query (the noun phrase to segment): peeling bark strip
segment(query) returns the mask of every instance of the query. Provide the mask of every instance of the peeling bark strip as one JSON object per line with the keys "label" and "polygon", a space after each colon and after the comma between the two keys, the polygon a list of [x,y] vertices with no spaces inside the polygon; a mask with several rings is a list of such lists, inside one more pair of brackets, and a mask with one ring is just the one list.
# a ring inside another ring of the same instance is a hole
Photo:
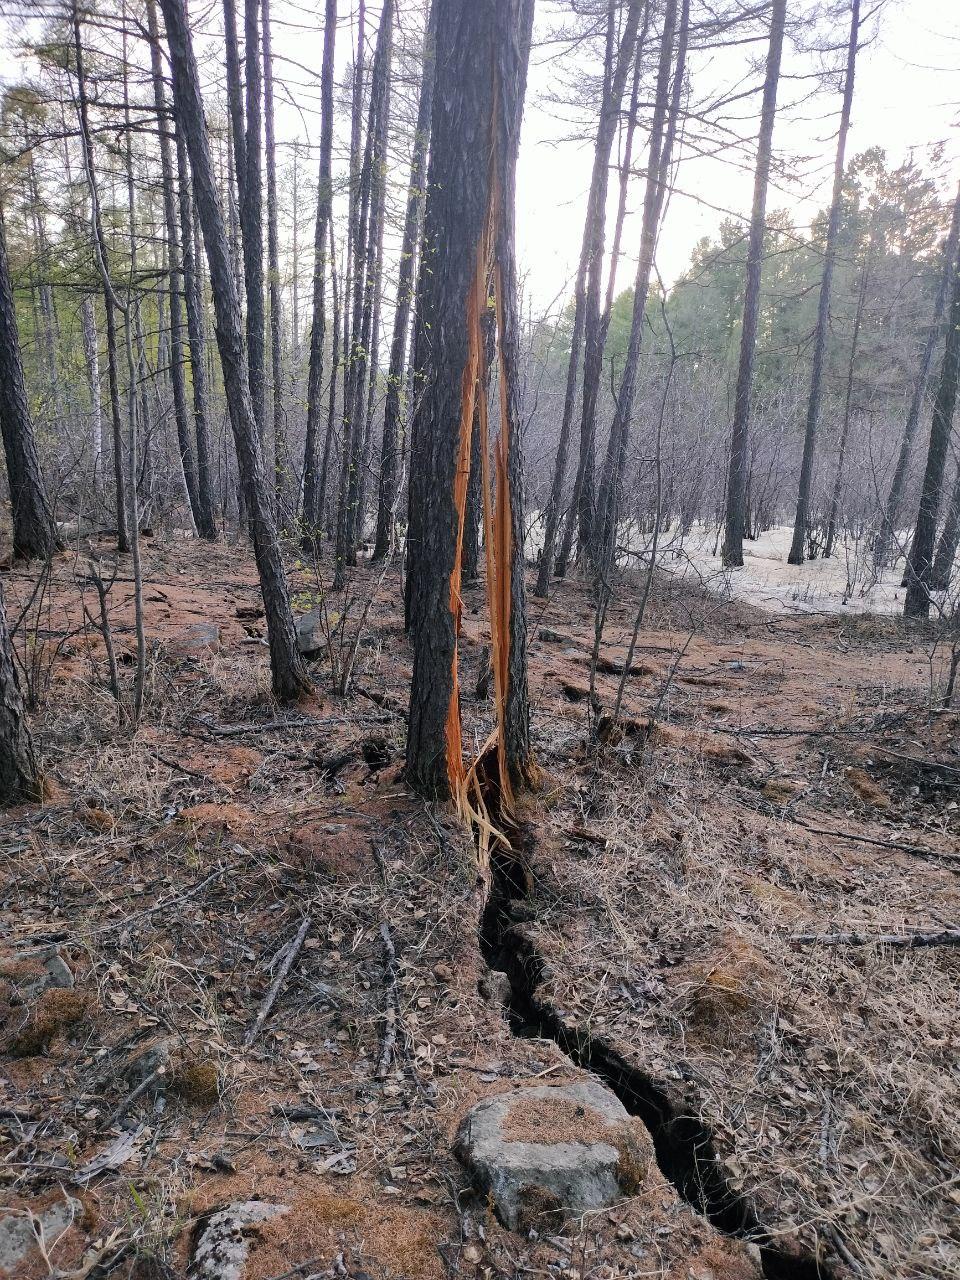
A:
{"label": "peeling bark strip", "polygon": [[[522,558],[522,487],[517,439],[518,408],[513,205],[516,157],[533,12],[529,0],[454,0],[440,15],[437,36],[437,79],[415,351],[416,370],[423,387],[413,429],[408,580],[414,655],[407,765],[409,782],[430,797],[454,797],[464,815],[480,823],[483,848],[492,832],[483,794],[491,782],[497,810],[509,812],[513,791],[531,772],[526,681],[526,629]],[[461,615],[462,551],[471,468],[475,408],[480,439],[486,529],[487,579],[498,726],[470,769],[463,764],[456,647]],[[494,288],[500,373],[501,431],[495,454],[496,502],[492,498],[483,327],[490,278]],[[487,759],[496,748],[496,776],[491,779]]]}

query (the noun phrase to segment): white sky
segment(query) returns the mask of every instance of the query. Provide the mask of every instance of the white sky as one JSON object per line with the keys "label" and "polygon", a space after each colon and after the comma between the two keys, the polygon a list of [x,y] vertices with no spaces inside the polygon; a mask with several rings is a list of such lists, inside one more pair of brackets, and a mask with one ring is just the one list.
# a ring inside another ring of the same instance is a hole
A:
{"label": "white sky", "polygon": [[[896,164],[912,151],[923,164],[933,143],[946,143],[943,173],[945,199],[960,176],[960,0],[886,0],[877,37],[860,54],[848,156],[878,144]],[[547,99],[558,74],[568,74],[549,47],[534,50],[518,175],[518,258],[529,298],[540,310],[568,294],[578,255],[591,158],[591,145],[559,140],[570,125],[558,117]],[[802,227],[825,202],[830,186],[839,95],[836,86],[797,106],[796,101],[810,83],[805,80],[784,83],[773,146],[784,161],[784,172],[768,202],[768,208],[790,207]],[[671,199],[658,251],[658,267],[668,283],[684,270],[696,240],[716,232],[725,209],[746,216],[752,193],[751,155],[745,154],[742,166],[686,155],[678,169],[679,192]],[[321,46],[319,0],[274,0],[274,49],[319,77]],[[762,68],[762,43],[699,56],[691,65],[694,94],[703,98],[743,79],[752,61]],[[278,134],[289,139],[301,132],[304,117],[314,139],[316,90],[307,73],[278,61],[277,76],[291,80],[293,104],[278,103]],[[0,15],[0,82],[10,83],[24,73],[10,20]],[[634,219],[628,222],[619,285],[631,279],[638,228]],[[222,81],[222,57],[213,43],[200,51],[203,73]],[[538,0],[538,34],[548,31],[558,13],[559,0]],[[814,62],[792,50],[785,54],[784,72],[809,73]],[[344,19],[338,35],[338,64],[346,65],[351,43],[351,23]],[[752,135],[760,94],[741,108],[746,136]],[[788,0],[788,17],[810,9],[811,0]],[[832,37],[837,45],[846,43],[846,24],[842,16]],[[219,11],[219,5],[193,0],[194,13]],[[411,0],[399,0],[402,20],[410,27]],[[630,208],[640,203],[640,183],[635,183]],[[746,82],[760,89],[760,68]],[[308,252],[309,227],[300,231]],[[395,179],[402,184],[407,176],[402,166]],[[642,164],[646,140],[638,135]],[[349,0],[341,0],[340,11],[349,13]],[[871,0],[863,0],[865,15],[872,10]]]}

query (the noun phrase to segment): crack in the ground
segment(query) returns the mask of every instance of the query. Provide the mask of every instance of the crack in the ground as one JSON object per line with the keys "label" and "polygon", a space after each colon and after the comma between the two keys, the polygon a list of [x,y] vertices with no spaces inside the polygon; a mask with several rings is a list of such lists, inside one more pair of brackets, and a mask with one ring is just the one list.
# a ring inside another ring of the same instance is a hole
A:
{"label": "crack in the ground", "polygon": [[831,1280],[833,1272],[798,1242],[791,1248],[777,1243],[759,1219],[752,1201],[732,1187],[715,1152],[711,1130],[699,1117],[681,1106],[664,1086],[626,1061],[614,1048],[582,1028],[566,1023],[553,1008],[536,997],[546,966],[531,941],[517,926],[510,909],[529,895],[524,865],[517,853],[501,849],[492,855],[493,888],[480,925],[480,949],[488,967],[508,973],[511,993],[507,1014],[511,1029],[516,1036],[552,1039],[575,1065],[596,1075],[620,1100],[629,1113],[641,1119],[651,1135],[659,1168],[687,1203],[725,1234],[758,1245],[763,1273],[770,1280]]}

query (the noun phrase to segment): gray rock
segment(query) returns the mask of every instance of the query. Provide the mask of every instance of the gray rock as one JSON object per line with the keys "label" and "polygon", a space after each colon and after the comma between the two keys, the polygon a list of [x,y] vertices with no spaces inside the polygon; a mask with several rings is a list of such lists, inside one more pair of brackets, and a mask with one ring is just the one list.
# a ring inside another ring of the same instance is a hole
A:
{"label": "gray rock", "polygon": [[504,972],[497,970],[491,969],[481,977],[478,985],[480,994],[489,1003],[495,1007],[508,1007],[512,997],[512,987],[509,976]]}
{"label": "gray rock", "polygon": [[0,1273],[14,1275],[22,1262],[35,1250],[39,1253],[38,1244],[38,1234],[41,1238],[47,1252],[58,1238],[82,1214],[82,1205],[77,1199],[67,1196],[39,1209],[32,1210],[34,1221],[26,1210],[4,1212],[0,1217]]}
{"label": "gray rock", "polygon": [[288,1206],[253,1200],[231,1204],[209,1216],[199,1237],[188,1273],[191,1280],[242,1280],[249,1251],[249,1238],[256,1233],[257,1226],[289,1211]]}
{"label": "gray rock", "polygon": [[339,624],[341,615],[335,611],[324,612],[320,607],[297,617],[295,621],[298,646],[302,654],[308,658],[321,656],[327,652],[328,640],[328,633],[333,633]]}
{"label": "gray rock", "polygon": [[53,988],[69,989],[74,987],[74,976],[68,965],[56,949],[51,949],[43,958],[44,972],[25,982],[18,988],[17,995],[24,1004],[31,1004],[48,989]]}
{"label": "gray rock", "polygon": [[186,627],[170,639],[167,644],[168,653],[173,657],[182,659],[202,657],[220,648],[220,628],[216,623],[206,622],[199,622]]}
{"label": "gray rock", "polygon": [[636,1192],[650,1163],[651,1144],[648,1137],[630,1117],[615,1095],[594,1079],[561,1086],[542,1086],[497,1095],[474,1106],[462,1122],[455,1142],[455,1152],[471,1173],[480,1190],[489,1196],[499,1220],[509,1229],[555,1229],[559,1221],[610,1205],[625,1196]]}

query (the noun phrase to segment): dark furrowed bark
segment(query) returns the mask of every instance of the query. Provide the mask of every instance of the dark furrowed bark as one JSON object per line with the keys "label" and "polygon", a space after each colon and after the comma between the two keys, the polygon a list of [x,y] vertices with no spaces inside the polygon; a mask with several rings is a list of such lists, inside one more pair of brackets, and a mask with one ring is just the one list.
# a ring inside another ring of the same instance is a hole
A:
{"label": "dark furrowed bark", "polygon": [[512,210],[515,162],[533,6],[518,0],[452,0],[437,13],[437,69],[415,345],[417,403],[412,440],[408,546],[408,602],[414,652],[407,753],[409,783],[428,796],[448,797],[462,777],[456,661],[461,546],[470,460],[474,398],[482,360],[480,319],[486,298],[487,254],[494,250],[497,261],[496,296],[500,323],[502,404],[501,473],[508,482],[498,490],[507,519],[498,521],[497,537],[509,554],[497,566],[501,584],[509,589],[507,688],[502,690],[502,750],[510,772],[522,777],[529,767],[522,560],[523,546],[517,403],[517,341]]}
{"label": "dark furrowed bark", "polygon": [[729,464],[722,562],[727,567],[742,567],[749,450],[750,416],[754,360],[759,312],[767,197],[786,11],[786,0],[775,0],[771,11],[769,44],[766,64],[748,247],[740,350]]}
{"label": "dark furrowed bark", "polygon": [[4,606],[3,594],[0,590],[0,807],[41,799],[41,787],[38,768],[24,709]]}
{"label": "dark furrowed bark", "polygon": [[240,306],[223,216],[219,203],[199,85],[199,77],[182,0],[161,0],[167,31],[173,72],[175,109],[186,140],[191,163],[195,195],[209,264],[216,319],[216,333],[229,412],[249,517],[266,616],[274,694],[281,700],[292,700],[309,690],[310,685],[298,647],[274,518],[265,480],[261,448],[250,396],[242,332]]}
{"label": "dark furrowed bark", "polygon": [[58,548],[59,543],[44,485],[26,391],[14,297],[8,264],[3,216],[0,211],[0,429],[2,433],[11,506],[13,553],[16,558],[47,558]]}

